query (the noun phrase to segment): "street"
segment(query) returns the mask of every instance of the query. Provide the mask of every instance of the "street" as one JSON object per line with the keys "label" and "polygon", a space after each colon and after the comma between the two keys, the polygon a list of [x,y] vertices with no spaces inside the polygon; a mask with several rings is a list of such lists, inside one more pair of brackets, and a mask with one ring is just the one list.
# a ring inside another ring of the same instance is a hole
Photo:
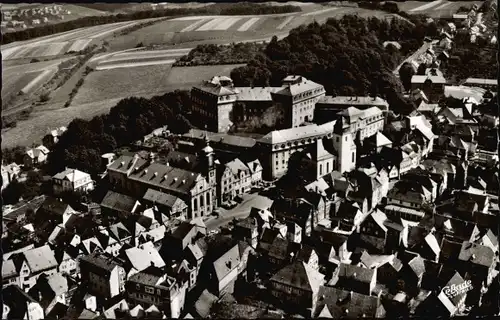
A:
{"label": "street", "polygon": [[270,207],[273,201],[266,197],[262,196],[257,193],[250,194],[246,194],[242,195],[243,201],[236,207],[230,210],[227,210],[220,208],[220,216],[217,218],[213,216],[209,217],[210,218],[204,222],[209,230],[214,230],[226,225],[234,219],[239,219],[246,218],[249,214],[252,207],[265,208]]}
{"label": "street", "polygon": [[417,60],[418,57],[422,55],[431,47],[430,43],[426,42],[424,42],[422,46],[409,57],[406,59],[400,64],[397,67],[393,72],[394,74],[395,75],[399,77],[399,70],[404,63],[414,61],[412,60]]}

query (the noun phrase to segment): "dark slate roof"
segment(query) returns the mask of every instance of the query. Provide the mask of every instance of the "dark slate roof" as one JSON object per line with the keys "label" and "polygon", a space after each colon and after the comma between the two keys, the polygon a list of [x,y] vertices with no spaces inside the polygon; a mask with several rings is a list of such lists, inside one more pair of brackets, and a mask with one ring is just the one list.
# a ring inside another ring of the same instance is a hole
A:
{"label": "dark slate roof", "polygon": [[176,202],[180,199],[179,198],[173,195],[168,194],[152,189],[148,189],[143,197],[144,200],[162,205],[169,208],[172,208]]}
{"label": "dark slate roof", "polygon": [[279,283],[293,287],[301,290],[308,291],[314,293],[318,292],[319,288],[323,283],[324,276],[317,271],[313,269],[303,262],[297,261],[280,270],[271,278],[271,282]]}
{"label": "dark slate roof", "polygon": [[105,208],[111,209],[117,211],[131,213],[137,200],[129,196],[125,195],[112,191],[108,191],[106,195],[102,201],[100,205]]}
{"label": "dark slate roof", "polygon": [[346,291],[338,288],[323,286],[319,289],[316,311],[313,317],[318,317],[325,305],[334,319],[338,319],[346,317],[359,318],[363,317],[372,318],[383,318],[385,315],[385,311],[378,297],[374,296],[370,296],[350,291]]}

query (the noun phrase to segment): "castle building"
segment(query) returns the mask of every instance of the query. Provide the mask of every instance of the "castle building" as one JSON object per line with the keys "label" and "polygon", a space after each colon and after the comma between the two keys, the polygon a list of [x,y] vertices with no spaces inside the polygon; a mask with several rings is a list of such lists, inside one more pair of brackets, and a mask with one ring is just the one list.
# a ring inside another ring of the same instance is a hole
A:
{"label": "castle building", "polygon": [[379,108],[384,114],[388,112],[389,108],[389,105],[387,101],[379,97],[368,97],[346,96],[324,96],[319,99],[315,107],[314,114],[315,122],[322,124],[336,119],[338,113],[344,111],[350,107],[354,107],[360,110],[365,110],[374,107]]}
{"label": "castle building", "polygon": [[269,133],[257,141],[256,148],[260,158],[260,162],[263,168],[263,178],[267,180],[274,180],[286,174],[288,167],[288,161],[294,152],[305,150],[316,144],[318,140],[325,138],[332,138],[335,121],[321,125],[315,124],[282,130],[276,130]]}
{"label": "castle building", "polygon": [[193,87],[191,92],[192,106],[192,112],[200,122],[207,126],[208,130],[219,132],[226,132],[233,126],[234,122],[244,120],[250,116],[260,116],[274,104],[283,111],[284,121],[283,125],[288,128],[297,127],[304,123],[312,121],[316,102],[326,93],[323,86],[300,76],[288,76],[283,81],[281,87],[234,87],[232,80],[227,77],[216,77],[198,86]]}
{"label": "castle building", "polygon": [[374,135],[383,130],[385,120],[382,111],[375,106],[365,110],[360,110],[354,107],[350,107],[337,114],[339,118],[336,122],[333,132],[333,146],[337,153],[336,170],[342,173],[353,170],[356,166],[357,148],[356,143],[362,144],[365,139]]}

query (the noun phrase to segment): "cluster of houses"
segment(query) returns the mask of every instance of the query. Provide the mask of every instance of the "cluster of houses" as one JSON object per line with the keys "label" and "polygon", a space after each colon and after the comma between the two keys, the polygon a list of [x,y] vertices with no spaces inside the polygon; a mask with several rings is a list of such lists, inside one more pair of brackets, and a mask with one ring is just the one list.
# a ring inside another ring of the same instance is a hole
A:
{"label": "cluster of houses", "polygon": [[[71,167],[51,177],[52,193],[36,199],[37,204],[22,206],[4,215],[2,234],[3,258],[2,271],[3,319],[83,318],[196,318],[221,317],[221,312],[233,318],[301,315],[307,318],[447,317],[470,314],[490,304],[489,315],[500,315],[495,305],[498,292],[499,256],[498,230],[494,229],[499,214],[498,191],[498,155],[481,141],[484,127],[497,128],[499,117],[489,122],[482,120],[484,103],[492,99],[493,82],[469,78],[468,86],[485,86],[482,96],[463,96],[455,106],[438,104],[447,94],[446,80],[439,67],[450,38],[445,34],[441,40],[429,42],[425,74],[413,76],[410,97],[419,107],[406,117],[390,113],[387,102],[379,97],[325,96],[323,87],[300,76],[287,76],[279,88],[235,88],[227,77],[218,77],[193,90],[194,110],[216,133],[194,129],[183,135],[173,135],[165,128],[159,128],[130,146],[130,151],[103,155],[103,172],[98,178]],[[247,105],[240,117],[262,115],[271,101],[287,107],[287,129],[275,130],[256,140],[226,133],[232,106]],[[44,138],[44,145],[26,151],[23,167],[40,168],[63,129],[57,129]],[[243,217],[238,208],[231,210],[232,203],[246,193],[259,192],[265,181],[273,181],[262,193],[269,201],[252,205]],[[85,194],[101,187],[99,202],[63,200],[61,195],[74,192]],[[9,181],[20,175],[19,165],[2,166],[2,180]],[[226,206],[224,228],[213,227],[214,211]]]}
{"label": "cluster of houses", "polygon": [[23,8],[12,10],[2,10],[2,21],[1,23],[2,31],[14,31],[17,29],[25,29],[30,26],[35,26],[48,23],[53,20],[64,20],[65,15],[70,15],[71,11],[62,9],[64,8],[60,5],[50,5],[52,6],[47,6],[32,8]]}

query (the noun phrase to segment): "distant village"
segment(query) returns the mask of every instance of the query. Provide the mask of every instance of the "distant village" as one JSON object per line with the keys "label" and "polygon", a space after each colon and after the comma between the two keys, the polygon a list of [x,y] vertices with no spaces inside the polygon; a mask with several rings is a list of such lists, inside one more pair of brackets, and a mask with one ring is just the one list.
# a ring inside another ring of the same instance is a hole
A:
{"label": "distant village", "polygon": [[[439,66],[447,61],[458,28],[470,28],[471,38],[485,33],[481,24],[466,14],[467,23],[450,23],[437,39],[425,39],[425,51],[410,62],[416,71],[424,64],[425,74],[412,76],[409,96],[419,107],[407,116],[394,115],[385,99],[377,96],[327,96],[323,86],[300,75],[285,76],[280,87],[236,87],[229,77],[217,76],[191,89],[192,114],[200,127],[180,136],[171,133],[166,126],[157,129],[123,150],[103,155],[99,178],[72,167],[45,179],[52,189],[29,202],[3,208],[2,235],[3,259],[2,271],[3,319],[37,319],[198,318],[354,318],[417,317],[426,318],[478,315],[488,305],[499,317],[498,302],[499,247],[498,238],[498,150],[480,143],[482,128],[497,129],[500,117],[484,113],[482,107],[496,96],[498,80],[469,78],[459,85],[450,86]],[[2,163],[2,190],[10,183],[27,179],[27,172],[41,170],[52,148],[67,128],[51,130],[40,145],[27,149],[21,163]],[[228,133],[235,122],[263,116],[272,105],[284,110],[280,128],[258,138]],[[104,190],[101,202],[91,201],[88,194],[98,189]],[[458,99],[460,107],[438,103],[445,97]],[[68,194],[78,195],[78,201],[66,201]]]}
{"label": "distant village", "polygon": [[2,15],[1,28],[1,32],[9,32],[21,30],[36,26],[47,24],[50,22],[64,21],[66,15],[70,15],[71,11],[63,9],[61,5],[49,5],[29,9],[1,10]]}

